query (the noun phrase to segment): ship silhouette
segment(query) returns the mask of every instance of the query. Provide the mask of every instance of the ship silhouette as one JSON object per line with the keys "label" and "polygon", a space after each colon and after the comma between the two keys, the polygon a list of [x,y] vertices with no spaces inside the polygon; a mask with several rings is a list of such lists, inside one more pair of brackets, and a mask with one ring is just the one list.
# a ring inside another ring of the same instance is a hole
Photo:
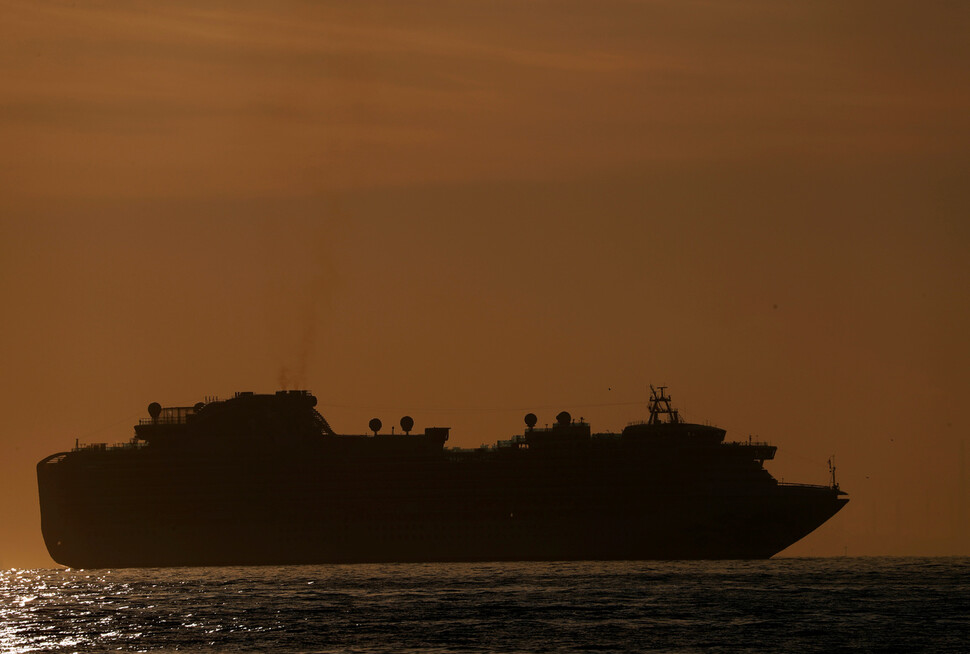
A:
{"label": "ship silhouette", "polygon": [[90,445],[45,457],[37,466],[43,537],[53,560],[73,568],[392,562],[536,560],[753,559],[770,557],[805,536],[841,509],[848,500],[833,478],[829,486],[780,483],[763,467],[777,449],[763,442],[726,442],[724,429],[685,422],[672,406],[665,387],[651,388],[648,419],[615,433],[592,433],[590,425],[562,411],[550,428],[536,428],[537,416],[528,413],[525,432],[477,449],[444,448],[450,428],[429,427],[415,434],[411,417],[401,419],[402,433],[381,433],[381,421],[372,419],[370,435],[338,435],[316,408],[316,398],[307,391],[280,391],[273,394],[236,393],[232,399],[165,408],[153,402],[130,443],[116,446]]}

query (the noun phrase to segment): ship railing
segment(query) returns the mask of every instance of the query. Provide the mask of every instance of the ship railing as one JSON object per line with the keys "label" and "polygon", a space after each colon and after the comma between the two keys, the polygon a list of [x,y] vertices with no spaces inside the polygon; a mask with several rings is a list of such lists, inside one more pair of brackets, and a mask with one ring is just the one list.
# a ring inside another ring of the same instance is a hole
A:
{"label": "ship railing", "polygon": [[493,445],[487,446],[483,445],[482,448],[496,449],[503,448],[513,448],[520,444],[527,442],[527,438],[523,435],[513,435],[509,440],[499,440]]}
{"label": "ship railing", "polygon": [[180,416],[173,416],[169,417],[165,416],[160,416],[157,420],[149,419],[139,419],[139,425],[175,425],[186,424],[185,415]]}
{"label": "ship railing", "polygon": [[193,406],[173,407],[164,407],[156,418],[143,419],[139,420],[139,425],[181,425],[186,423],[188,417],[197,413],[197,405]]}
{"label": "ship railing", "polygon": [[786,482],[778,481],[777,486],[798,488],[815,489],[833,489],[833,486],[829,485],[821,484],[812,484],[800,483]]}
{"label": "ship railing", "polygon": [[136,450],[146,447],[148,443],[140,441],[128,441],[130,442],[109,444],[103,443],[77,443],[72,451],[78,452],[81,451],[105,451],[128,450]]}

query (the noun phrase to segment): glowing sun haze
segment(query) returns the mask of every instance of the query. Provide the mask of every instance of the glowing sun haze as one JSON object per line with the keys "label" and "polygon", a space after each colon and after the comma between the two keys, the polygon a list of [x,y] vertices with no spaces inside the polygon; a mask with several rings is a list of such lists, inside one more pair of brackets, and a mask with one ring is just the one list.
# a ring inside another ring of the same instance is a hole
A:
{"label": "glowing sun haze", "polygon": [[970,554],[967,480],[970,242],[970,8],[963,3],[702,1],[432,2],[166,2],[0,2],[0,364],[1,499],[6,533],[0,548],[0,566],[51,566],[41,540],[34,465],[42,457],[80,442],[125,441],[150,401],[177,406],[239,390],[311,389],[337,431],[363,433],[373,415],[390,425],[409,412],[418,426],[451,425],[453,445],[479,445],[519,432],[526,410],[548,423],[563,408],[607,431],[644,416],[647,384],[665,383],[690,420],[716,422],[738,440],[754,435],[780,446],[769,470],[788,481],[824,483],[831,454],[851,504],[787,554]]}

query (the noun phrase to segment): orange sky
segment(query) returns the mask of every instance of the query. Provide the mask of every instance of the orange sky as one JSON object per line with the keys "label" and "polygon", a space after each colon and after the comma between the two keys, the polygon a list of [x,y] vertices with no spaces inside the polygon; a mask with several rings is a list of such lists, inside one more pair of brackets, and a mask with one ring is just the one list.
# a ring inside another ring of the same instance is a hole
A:
{"label": "orange sky", "polygon": [[191,404],[205,396],[299,385],[313,390],[335,430],[361,433],[375,414],[388,425],[409,412],[419,426],[450,424],[454,445],[479,445],[518,432],[527,409],[549,423],[561,408],[612,431],[643,415],[648,383],[666,383],[690,419],[718,423],[738,440],[753,434],[780,446],[770,471],[788,481],[825,483],[831,454],[852,500],[844,511],[788,554],[969,554],[966,399],[969,395],[970,245],[970,10],[964,4],[769,2],[434,2],[415,2],[152,3],[0,1],[0,346],[0,502],[5,520],[0,566],[51,566],[40,536],[34,463],[74,442],[126,441],[148,403]]}

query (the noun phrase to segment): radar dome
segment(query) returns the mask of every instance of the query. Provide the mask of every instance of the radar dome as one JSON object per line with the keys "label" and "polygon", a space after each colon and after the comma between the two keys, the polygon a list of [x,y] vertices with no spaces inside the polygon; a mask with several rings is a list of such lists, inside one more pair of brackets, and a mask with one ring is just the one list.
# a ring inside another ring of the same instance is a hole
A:
{"label": "radar dome", "polygon": [[400,419],[400,425],[402,429],[405,433],[409,433],[414,425],[414,421],[412,417],[406,415]]}
{"label": "radar dome", "polygon": [[157,402],[152,402],[148,407],[148,412],[152,420],[156,421],[160,415],[162,409],[161,405]]}
{"label": "radar dome", "polygon": [[369,426],[370,430],[377,434],[380,430],[382,428],[382,424],[381,420],[377,418],[370,419]]}
{"label": "radar dome", "polygon": [[568,426],[571,422],[571,415],[566,411],[561,411],[556,417],[558,424],[562,426]]}
{"label": "radar dome", "polygon": [[531,431],[537,423],[537,417],[534,413],[527,413],[524,419],[527,426]]}

